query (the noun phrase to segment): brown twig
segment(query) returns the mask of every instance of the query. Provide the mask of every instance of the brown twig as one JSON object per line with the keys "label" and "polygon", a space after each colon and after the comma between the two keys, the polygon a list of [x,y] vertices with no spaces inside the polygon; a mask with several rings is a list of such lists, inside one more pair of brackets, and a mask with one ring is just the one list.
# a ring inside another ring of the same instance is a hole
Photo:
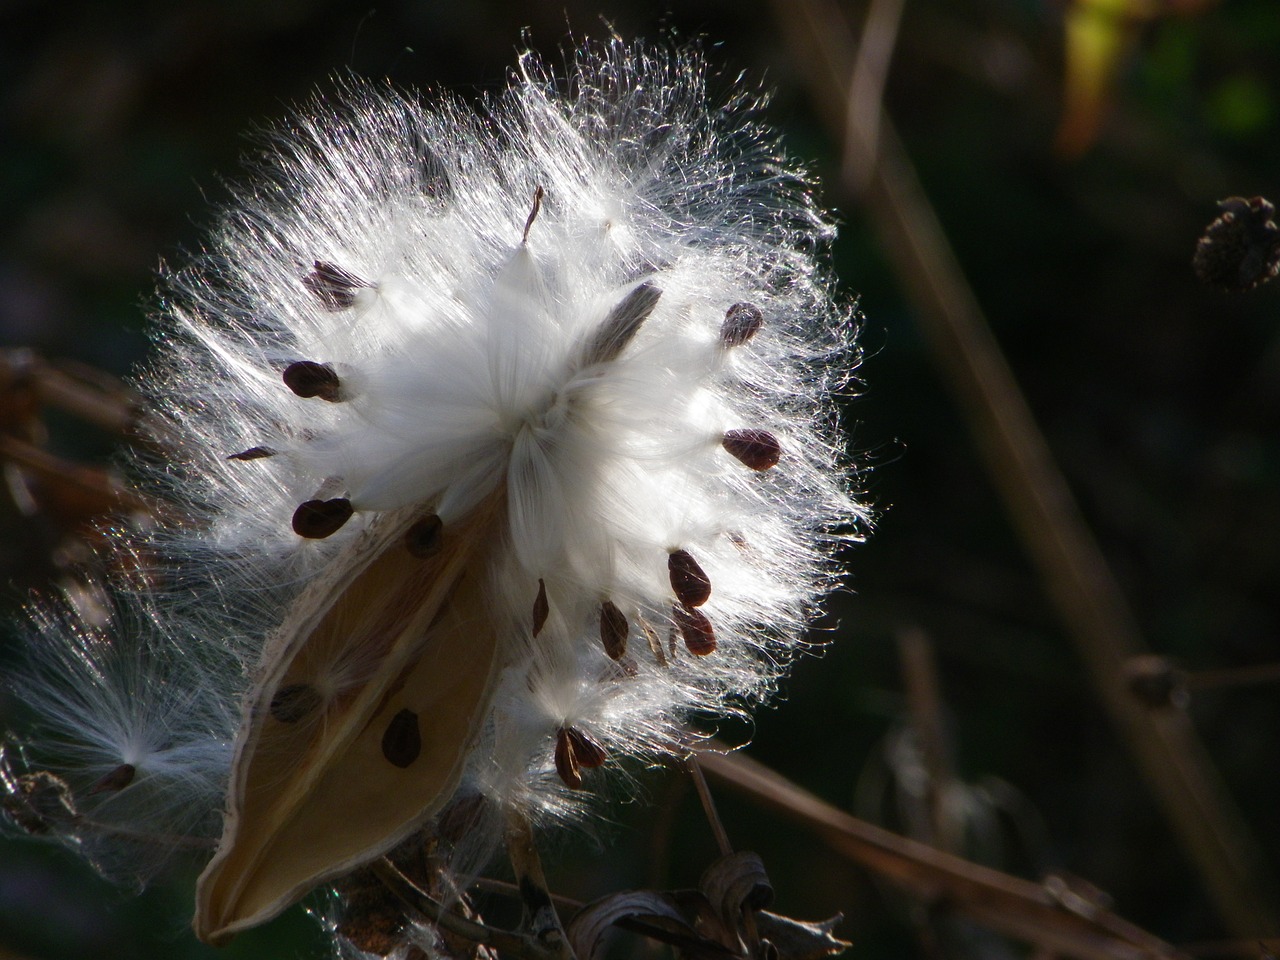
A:
{"label": "brown twig", "polygon": [[529,931],[534,940],[549,951],[548,956],[561,960],[572,960],[573,956],[549,891],[536,846],[531,825],[526,817],[516,810],[507,813],[505,835],[507,850],[525,910],[523,927]]}
{"label": "brown twig", "polygon": [[818,834],[831,850],[858,863],[927,904],[946,905],[994,931],[1060,955],[1085,960],[1136,960],[1140,958],[1187,959],[1175,947],[1100,907],[1074,913],[1042,885],[1008,875],[889,832],[838,810],[743,754],[720,754],[709,750],[699,753],[705,772]]}
{"label": "brown twig", "polygon": [[920,627],[899,630],[897,637],[910,718],[927,776],[926,803],[929,816],[929,835],[919,838],[941,849],[956,852],[956,839],[949,825],[946,806],[947,792],[955,782],[954,769],[942,719],[943,709],[936,664],[928,637]]}
{"label": "brown twig", "polygon": [[1204,690],[1243,686],[1270,684],[1280,682],[1280,663],[1265,664],[1210,670],[1187,672],[1184,676],[1184,682],[1189,690]]}
{"label": "brown twig", "polygon": [[722,857],[733,853],[733,848],[719,815],[696,754],[691,754],[684,760],[684,765],[691,778]]}
{"label": "brown twig", "polygon": [[1179,839],[1200,870],[1220,915],[1241,936],[1273,932],[1278,926],[1272,883],[1257,855],[1257,846],[1184,712],[1144,710],[1127,691],[1122,668],[1128,658],[1146,653],[1133,613],[1090,532],[969,287],[890,121],[882,114],[874,156],[858,136],[846,136],[848,84],[856,47],[840,8],[831,0],[776,1],[779,21],[810,73],[817,103],[838,142],[847,142],[862,153],[852,164],[869,164],[865,205],[943,371],[961,407],[1024,544],[1040,570],[1048,592],[1086,664],[1102,702],[1136,759]]}
{"label": "brown twig", "polygon": [[466,918],[446,908],[419,887],[387,858],[383,857],[373,863],[370,868],[386,886],[405,906],[446,930],[473,943],[492,947],[502,952],[504,956],[526,960],[561,960],[563,954],[558,947],[546,945],[534,937],[492,927]]}

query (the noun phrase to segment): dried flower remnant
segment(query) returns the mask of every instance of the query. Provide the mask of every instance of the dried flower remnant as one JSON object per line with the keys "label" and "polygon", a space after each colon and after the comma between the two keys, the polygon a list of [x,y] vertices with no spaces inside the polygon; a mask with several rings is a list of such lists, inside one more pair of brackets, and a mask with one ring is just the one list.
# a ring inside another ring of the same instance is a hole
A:
{"label": "dried flower remnant", "polygon": [[6,774],[9,816],[74,841],[110,873],[128,872],[127,851],[217,842],[199,885],[195,930],[212,943],[270,918],[315,888],[351,875],[463,806],[491,811],[432,860],[469,876],[502,838],[504,817],[546,827],[586,817],[583,797],[626,759],[659,760],[687,741],[686,716],[741,712],[770,694],[835,573],[831,554],[865,520],[838,455],[829,395],[852,361],[853,312],[836,304],[816,254],[832,234],[802,173],[788,166],[747,93],[712,109],[705,102],[706,66],[697,52],[651,50],[615,41],[580,49],[560,82],[531,53],[522,58],[507,91],[476,108],[446,97],[429,107],[372,83],[351,82],[298,112],[255,166],[270,182],[244,188],[203,257],[172,278],[158,354],[144,380],[170,459],[139,462],[141,481],[176,502],[175,520],[119,538],[119,548],[154,555],[175,589],[155,596],[121,583],[116,614],[91,628],[69,604],[39,607],[31,666],[10,685],[44,720],[22,740],[34,771]]}
{"label": "dried flower remnant", "polygon": [[1280,230],[1274,221],[1275,207],[1261,196],[1249,199],[1234,197],[1219,202],[1220,215],[1208,227],[1198,242],[1193,259],[1193,270],[1202,282],[1236,292],[1248,290],[1272,279],[1280,273]]}

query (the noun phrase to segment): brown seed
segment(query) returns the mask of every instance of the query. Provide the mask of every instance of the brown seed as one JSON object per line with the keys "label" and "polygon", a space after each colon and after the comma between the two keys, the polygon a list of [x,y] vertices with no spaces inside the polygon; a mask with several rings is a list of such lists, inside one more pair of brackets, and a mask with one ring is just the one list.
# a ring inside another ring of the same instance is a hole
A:
{"label": "brown seed", "polygon": [[355,511],[347,498],[337,498],[327,500],[308,500],[299,505],[292,516],[292,527],[295,533],[302,537],[310,539],[323,539],[333,534],[347,522]]}
{"label": "brown seed", "polygon": [[228,460],[247,461],[270,457],[276,455],[277,451],[265,446],[256,446],[227,457]]}
{"label": "brown seed", "polygon": [[720,332],[720,338],[723,344],[730,347],[741,346],[753,338],[762,326],[764,320],[762,312],[756,305],[746,302],[741,302],[732,305],[727,311]]}
{"label": "brown seed", "polygon": [[544,579],[538,578],[538,590],[533,607],[533,636],[537,637],[543,628],[549,615],[549,604]]}
{"label": "brown seed", "polygon": [[601,604],[600,623],[600,635],[607,655],[615,661],[621,658],[626,652],[629,625],[626,617],[617,605],[607,600]]}
{"label": "brown seed", "polygon": [[269,706],[270,715],[280,722],[290,724],[301,721],[319,709],[323,701],[323,697],[315,687],[306,683],[294,683],[280,688],[273,697]]}
{"label": "brown seed", "polygon": [[368,282],[360,279],[332,263],[321,261],[314,261],[314,270],[302,278],[302,283],[321,303],[327,309],[334,312],[351,307],[355,301],[357,288],[371,286]]}
{"label": "brown seed", "polygon": [[763,471],[773,467],[778,463],[781,455],[781,447],[778,440],[771,432],[760,429],[738,429],[725,432],[722,442],[724,449],[752,470]]}
{"label": "brown seed", "polygon": [[562,727],[557,732],[555,752],[554,756],[557,773],[570,789],[581,789],[583,784],[582,768],[598,768],[606,761],[607,755],[603,747],[590,735],[574,727]]}
{"label": "brown seed", "polygon": [[88,794],[92,795],[107,792],[117,792],[128,786],[134,779],[136,772],[136,766],[124,762],[100,778],[88,788]]}
{"label": "brown seed", "polygon": [[602,766],[608,757],[604,747],[589,734],[575,727],[567,727],[564,731],[576,758],[578,765],[583,768],[593,769]]}
{"label": "brown seed", "polygon": [[681,549],[670,553],[668,561],[669,577],[672,588],[682,605],[690,609],[700,606],[708,600],[711,594],[711,584],[708,577],[697,562],[686,550]]}
{"label": "brown seed", "polygon": [[420,753],[422,744],[418,723],[418,714],[408,709],[401,709],[391,720],[383,736],[381,746],[384,757],[393,765],[402,768],[407,768],[416,760]]}
{"label": "brown seed", "polygon": [[717,649],[717,642],[712,624],[702,611],[677,606],[673,607],[673,618],[689,652],[696,656],[707,656]]}
{"label": "brown seed", "polygon": [[566,786],[574,790],[581,789],[583,784],[580,766],[573,745],[566,728],[560,728],[557,732],[554,760],[557,773]]}
{"label": "brown seed", "polygon": [[406,549],[414,558],[425,559],[436,553],[440,548],[442,541],[442,519],[437,515],[433,514],[415,521],[406,532],[404,541]]}
{"label": "brown seed", "polygon": [[303,398],[319,398],[329,402],[339,402],[343,399],[341,393],[341,382],[332,365],[313,361],[295,361],[286,367],[282,374],[282,378],[287,387],[296,395]]}

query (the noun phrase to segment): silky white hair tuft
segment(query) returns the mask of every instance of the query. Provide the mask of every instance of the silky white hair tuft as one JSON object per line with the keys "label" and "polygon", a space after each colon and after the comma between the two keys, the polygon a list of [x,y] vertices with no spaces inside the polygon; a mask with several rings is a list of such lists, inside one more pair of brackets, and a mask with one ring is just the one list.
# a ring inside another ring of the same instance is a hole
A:
{"label": "silky white hair tuft", "polygon": [[[517,811],[535,825],[580,821],[594,806],[580,801],[628,757],[651,763],[689,748],[688,717],[745,713],[769,694],[798,652],[821,599],[838,581],[834,552],[865,529],[831,401],[856,361],[854,309],[836,302],[823,257],[833,232],[806,178],[759,119],[762,97],[736,89],[723,105],[707,106],[707,67],[698,51],[656,49],[615,40],[578,49],[560,80],[532,53],[522,56],[507,90],[476,107],[443,95],[428,106],[381,83],[344,79],[275,129],[202,254],[166,281],[154,357],[140,375],[161,453],[136,459],[140,484],[165,507],[154,525],[117,536],[121,549],[148,558],[147,573],[116,584],[108,622],[89,626],[68,602],[37,606],[27,666],[6,684],[33,712],[32,726],[1,759],[11,820],[76,842],[107,872],[151,871],[162,852],[223,840],[216,863],[233,862],[228,835],[253,815],[254,761],[272,723],[322,743],[371,683],[386,686],[367,714],[390,764],[412,768],[431,737],[433,715],[410,704],[375,720],[402,688],[435,684],[411,672],[426,646],[448,636],[447,658],[467,662],[471,635],[492,637],[492,667],[481,668],[468,732],[440,773],[441,793],[389,825],[364,859],[376,857],[464,801]],[[401,551],[385,570],[439,563],[439,594],[407,585],[391,595],[404,611],[363,610],[388,601],[361,571],[384,569],[370,551]],[[210,937],[266,916],[301,895],[292,882],[248,920],[209,920]],[[306,883],[326,883],[359,863],[359,856],[305,874]],[[417,597],[440,612],[411,629]],[[364,642],[318,641],[349,626]]]}

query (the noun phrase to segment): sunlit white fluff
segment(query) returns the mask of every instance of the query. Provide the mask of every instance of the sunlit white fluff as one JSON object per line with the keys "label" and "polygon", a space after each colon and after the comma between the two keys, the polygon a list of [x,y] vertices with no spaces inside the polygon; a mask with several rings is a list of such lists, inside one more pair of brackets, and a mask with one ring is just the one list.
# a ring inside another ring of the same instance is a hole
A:
{"label": "sunlit white fluff", "polygon": [[[124,597],[109,640],[64,615],[42,615],[33,669],[13,686],[45,720],[29,739],[42,767],[65,777],[91,818],[62,826],[69,836],[135,841],[149,821],[132,794],[164,813],[152,822],[160,848],[174,831],[213,840],[238,705],[254,680],[258,653],[299,592],[384,512],[422,505],[449,526],[505,486],[505,528],[488,559],[487,613],[500,628],[500,672],[460,790],[521,810],[536,823],[572,819],[583,806],[556,762],[557,738],[577,730],[603,748],[610,762],[582,778],[588,791],[624,756],[652,759],[680,751],[689,711],[740,712],[768,693],[801,645],[802,630],[835,577],[829,555],[863,520],[835,445],[830,391],[852,364],[851,312],[837,306],[815,257],[832,234],[805,181],[754,117],[758,103],[745,93],[708,109],[704,63],[696,53],[654,51],[616,41],[578,51],[567,84],[554,82],[534,55],[523,56],[508,91],[479,110],[447,97],[428,107],[375,83],[347,81],[276,130],[205,252],[169,281],[156,358],[142,375],[166,453],[142,467],[146,484],[174,505],[156,530],[127,538],[159,559],[142,596]],[[613,312],[647,284],[658,296],[621,350],[591,352]],[[282,383],[282,371],[301,359],[330,365],[342,385],[338,403],[298,396]],[[300,538],[290,521],[301,502],[338,498],[355,511],[331,536]],[[753,471],[725,450],[726,431],[765,430],[782,448],[776,467]],[[668,568],[673,551],[687,551],[712,583],[711,598],[684,611]],[[135,782],[90,800],[83,785],[122,763],[138,767]],[[759,310],[764,326],[749,340],[726,333],[726,314],[740,303]],[[600,621],[606,601],[626,619],[626,653],[604,649]],[[714,627],[714,653],[682,642],[682,619],[697,614]],[[530,622],[541,582],[549,615],[535,638]],[[315,278],[326,269],[339,278],[336,302]]]}

